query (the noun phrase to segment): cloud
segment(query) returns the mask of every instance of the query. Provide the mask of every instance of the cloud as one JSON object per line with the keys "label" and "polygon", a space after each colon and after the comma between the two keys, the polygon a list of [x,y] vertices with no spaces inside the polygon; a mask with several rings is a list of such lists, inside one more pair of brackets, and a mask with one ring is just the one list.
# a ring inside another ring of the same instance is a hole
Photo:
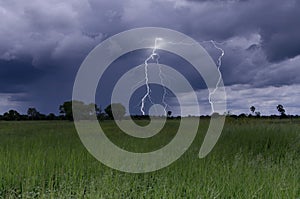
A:
{"label": "cloud", "polygon": [[278,104],[282,104],[286,109],[287,114],[299,114],[300,108],[297,104],[300,97],[300,84],[296,84],[288,86],[288,85],[276,87],[272,86],[261,88],[252,88],[251,85],[236,85],[226,88],[228,104],[228,110],[232,110],[232,113],[238,114],[242,112],[249,113],[249,107],[253,105],[255,106],[257,111],[259,111],[264,115],[274,114],[278,114],[276,107]]}
{"label": "cloud", "polygon": [[1,79],[0,88],[0,93],[20,93],[24,92],[33,84],[39,79],[43,77],[41,71],[30,64],[24,61],[11,60],[9,61],[4,60],[0,60],[0,81]]}
{"label": "cloud", "polygon": [[0,21],[1,25],[0,32],[0,58],[6,60],[24,59],[24,57],[30,57],[32,60],[32,65],[39,67],[44,67],[48,66],[49,61],[55,61],[55,59],[63,57],[67,59],[69,55],[75,52],[74,57],[83,53],[85,54],[102,39],[101,33],[95,33],[98,35],[93,35],[88,30],[84,30],[80,18],[91,9],[89,3],[86,1],[40,1],[36,0],[28,2],[13,1],[0,3]]}
{"label": "cloud", "polygon": [[[131,28],[150,26],[155,26],[169,28],[185,33],[200,42],[206,40],[217,40],[225,51],[225,55],[221,69],[225,85],[231,87],[235,85],[250,85],[253,89],[292,86],[299,83],[298,73],[299,75],[300,53],[300,2],[295,0],[288,0],[283,3],[277,0],[251,0],[215,0],[211,1],[201,0],[186,1],[182,0],[152,0],[148,1],[124,0],[107,1],[103,0],[62,0],[42,1],[37,0],[27,1],[10,0],[0,2],[0,93],[27,93],[28,97],[45,111],[52,111],[61,101],[70,99],[74,78],[81,63],[87,54],[99,43],[110,36]],[[220,52],[208,44],[203,44],[216,61]],[[192,79],[193,83],[197,85],[197,80]]]}
{"label": "cloud", "polygon": [[16,109],[19,111],[25,112],[26,102],[20,100],[20,98],[22,98],[26,96],[26,94],[21,93],[15,94],[17,93],[0,93],[0,112],[1,114],[8,111],[8,110],[12,109]]}
{"label": "cloud", "polygon": [[[223,59],[223,64],[221,68],[224,82],[228,86],[238,84],[248,84],[257,87],[276,86],[298,84],[300,83],[300,78],[298,78],[300,61],[300,55],[290,58],[275,62],[270,62],[267,58],[266,54],[262,47],[262,42],[260,35],[255,34],[244,37],[241,36],[230,38],[219,45],[225,50],[225,55]],[[220,53],[210,45],[205,44],[205,47],[216,60]]]}
{"label": "cloud", "polygon": [[[299,10],[299,1],[292,0],[286,1],[284,5],[280,3],[280,1],[269,0],[263,1],[255,0],[253,1],[194,1],[198,3],[191,4],[192,8],[191,9],[194,16],[198,19],[195,26],[202,27],[205,31],[216,38],[225,39],[233,36],[234,35],[243,35],[249,33],[257,32],[262,36],[263,46],[269,60],[272,61],[276,61],[288,58],[292,58],[300,53],[298,46],[299,46],[299,38],[300,24],[299,20],[300,15]],[[196,12],[200,8],[205,8],[205,12]],[[207,23],[202,21],[207,19]],[[198,6],[194,4],[200,4]]]}
{"label": "cloud", "polygon": [[257,73],[253,80],[255,84],[260,86],[265,85],[272,85],[277,86],[286,85],[299,84],[300,82],[299,73],[300,75],[300,67],[299,69],[300,61],[300,54],[299,56],[289,59],[276,63],[274,63],[265,67],[261,68]]}
{"label": "cloud", "polygon": [[[159,0],[145,1],[135,1],[131,0],[123,1],[118,0],[112,2],[79,0],[69,1],[38,1],[22,2],[14,0],[0,3],[0,18],[1,22],[0,35],[2,39],[0,53],[1,59],[14,59],[25,54],[30,54],[37,63],[47,55],[64,45],[65,41],[86,43],[79,47],[86,52],[105,37],[133,27],[156,26],[169,27],[183,32],[199,40],[211,39],[225,41],[234,37],[250,37],[258,34],[262,42],[262,48],[268,59],[272,62],[294,57],[300,54],[299,46],[300,24],[299,20],[300,16],[298,10],[300,3],[292,0],[286,1],[284,5],[270,0],[262,1],[257,0],[251,1],[193,1],[173,0],[163,1]],[[68,54],[68,50],[58,52],[63,55]],[[96,36],[98,40],[93,41],[86,38],[94,39]]]}
{"label": "cloud", "polygon": [[[254,88],[250,85],[243,84],[245,85],[234,85],[225,87],[227,99],[227,110],[233,114],[250,113],[250,107],[255,106],[257,111],[261,112],[262,116],[263,115],[279,114],[278,113],[276,108],[278,104],[282,104],[285,108],[287,114],[299,114],[300,108],[298,105],[300,97],[300,84],[298,84],[287,86],[282,86],[278,87],[270,86],[262,88]],[[180,108],[185,110],[191,114],[189,115],[195,115],[195,111],[199,106],[201,115],[211,114],[211,107],[208,101],[208,91],[205,89],[201,89],[196,92],[199,100],[199,105],[191,103],[193,93],[182,93],[181,97],[185,99],[183,104]],[[173,107],[172,108],[174,115],[179,114],[179,107]]]}

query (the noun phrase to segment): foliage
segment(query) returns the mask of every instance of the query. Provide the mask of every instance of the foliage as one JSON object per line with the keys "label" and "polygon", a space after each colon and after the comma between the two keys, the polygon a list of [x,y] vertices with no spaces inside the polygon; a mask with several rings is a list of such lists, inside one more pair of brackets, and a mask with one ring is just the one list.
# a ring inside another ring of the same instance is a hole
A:
{"label": "foliage", "polygon": [[169,118],[172,114],[172,111],[168,110],[170,111],[167,111],[167,115]]}
{"label": "foliage", "polygon": [[254,106],[251,106],[250,109],[251,112],[254,113],[256,109]]}
{"label": "foliage", "polygon": [[280,104],[276,107],[278,111],[281,115],[281,118],[286,118],[287,117],[285,113],[285,109],[284,109],[283,105]]}
{"label": "foliage", "polygon": [[65,118],[68,120],[73,120],[72,104],[72,101],[67,101],[65,102],[61,105],[59,107],[60,115],[61,113],[64,117]]}
{"label": "foliage", "polygon": [[107,114],[111,119],[113,118],[117,120],[121,120],[124,116],[126,112],[126,110],[124,106],[120,103],[113,103],[109,105],[105,108],[106,115]]}
{"label": "foliage", "polygon": [[21,115],[15,110],[9,110],[8,112],[4,113],[3,118],[5,120],[10,121],[15,120],[19,120],[21,119]]}
{"label": "foliage", "polygon": [[63,114],[64,118],[68,120],[73,120],[73,107],[75,107],[78,118],[79,117],[78,119],[89,119],[93,117],[91,116],[97,116],[97,115],[99,111],[100,110],[96,104],[91,103],[86,105],[82,101],[78,101],[74,100],[75,101],[67,101],[63,103],[63,104],[59,106],[60,113]]}
{"label": "foliage", "polygon": [[28,108],[27,112],[28,118],[32,120],[36,120],[39,119],[40,115],[40,113],[35,109],[37,108]]}

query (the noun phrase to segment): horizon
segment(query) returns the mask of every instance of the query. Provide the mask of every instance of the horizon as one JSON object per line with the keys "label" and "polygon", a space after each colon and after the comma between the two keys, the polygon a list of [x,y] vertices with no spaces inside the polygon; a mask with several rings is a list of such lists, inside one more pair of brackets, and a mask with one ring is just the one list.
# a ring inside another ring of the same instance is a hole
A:
{"label": "horizon", "polygon": [[[171,110],[171,115],[170,117],[209,117],[216,113],[220,115],[231,116],[240,116],[244,115],[248,117],[257,117],[257,111],[258,113],[259,111],[259,115],[258,117],[265,117],[276,116],[280,117],[280,113],[275,107],[273,108],[277,110],[277,114],[264,114],[254,106],[255,108],[255,112],[251,112],[250,107],[248,108],[248,112],[242,112],[237,114],[232,112],[228,109],[227,112],[221,113],[216,112],[208,114],[192,115],[184,115],[174,114]],[[61,111],[45,113],[41,112],[37,109],[34,107],[28,107],[28,108],[26,112],[19,112],[18,110],[14,109],[10,109],[2,113],[0,113],[0,116],[2,116],[6,113],[7,113],[11,110],[17,111],[19,113],[24,116],[28,115],[27,111],[28,111],[28,109],[33,108],[40,114],[47,116],[48,115],[53,114],[58,117],[65,114],[61,113],[59,112]],[[144,115],[140,114],[128,114],[127,110],[125,110],[126,112],[124,117],[132,116],[151,117],[166,117],[168,116],[163,114],[159,115],[149,114]],[[299,116],[300,114],[289,114],[285,106],[283,106],[286,116]],[[96,104],[99,109],[100,107],[100,111],[99,114],[104,113],[106,114],[104,109],[107,108],[97,104]],[[59,105],[58,106],[58,110],[59,110],[59,106],[63,104],[63,103]],[[64,101],[67,102],[72,100],[67,100],[69,101]],[[282,104],[277,104],[280,105]]]}

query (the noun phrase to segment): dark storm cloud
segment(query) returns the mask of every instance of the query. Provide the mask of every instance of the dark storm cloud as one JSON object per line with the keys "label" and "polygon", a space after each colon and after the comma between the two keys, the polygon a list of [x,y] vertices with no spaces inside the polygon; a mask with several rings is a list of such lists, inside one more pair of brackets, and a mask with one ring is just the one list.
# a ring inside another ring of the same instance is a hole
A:
{"label": "dark storm cloud", "polygon": [[300,2],[291,0],[283,3],[280,1],[269,0],[261,1],[255,0],[253,1],[197,1],[197,2],[191,12],[187,15],[195,15],[195,19],[190,22],[183,23],[188,28],[192,26],[191,30],[197,29],[206,36],[209,35],[216,39],[225,40],[235,36],[242,36],[253,33],[259,33],[262,37],[262,47],[267,56],[268,60],[275,62],[288,58],[292,58],[300,54],[300,19],[300,11],[299,13]]}
{"label": "dark storm cloud", "polygon": [[0,81],[1,79],[0,89],[2,93],[17,93],[24,92],[29,86],[40,78],[42,78],[42,72],[38,69],[37,69],[27,62],[23,61],[13,60],[8,61],[2,60],[0,60]]}
{"label": "dark storm cloud", "polygon": [[[245,84],[257,87],[277,86],[299,84],[300,82],[298,77],[300,60],[300,2],[295,0],[280,1],[276,0],[248,0],[216,0],[212,1],[202,0],[185,1],[181,0],[153,0],[149,1],[123,0],[107,1],[89,0],[20,1],[0,1],[0,93],[27,93],[27,97],[35,104],[45,111],[52,111],[57,108],[58,104],[71,98],[72,86],[77,71],[81,63],[90,50],[106,38],[121,31],[136,27],[155,26],[171,28],[182,32],[200,41],[213,39],[222,42],[218,45],[226,50],[221,69],[226,85]],[[220,53],[208,43],[203,44],[216,61]]]}
{"label": "dark storm cloud", "polygon": [[257,0],[249,1],[232,1],[191,1],[191,4],[183,5],[179,9],[186,10],[185,16],[176,19],[182,24],[182,29],[189,32],[197,37],[220,40],[226,40],[236,36],[246,36],[253,33],[259,33],[262,37],[262,47],[267,56],[268,60],[276,62],[288,58],[292,58],[300,54],[300,38],[300,14],[299,9],[300,5],[299,1],[290,0],[283,3],[280,1],[269,0],[261,1]]}

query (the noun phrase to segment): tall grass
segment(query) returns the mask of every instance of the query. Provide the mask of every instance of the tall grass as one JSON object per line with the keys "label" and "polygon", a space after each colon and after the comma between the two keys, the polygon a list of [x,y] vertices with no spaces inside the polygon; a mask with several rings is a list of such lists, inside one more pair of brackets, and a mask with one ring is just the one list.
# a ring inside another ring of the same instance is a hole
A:
{"label": "tall grass", "polygon": [[[86,150],[79,139],[72,123],[60,121],[54,122],[0,122],[0,198],[295,198],[300,197],[300,126],[298,121],[294,122],[259,120],[227,120],[221,138],[211,153],[205,159],[199,159],[198,154],[208,123],[207,119],[202,121],[197,137],[187,152],[178,160],[166,168],[154,172],[143,174],[130,174],[117,171],[105,166],[92,157]],[[149,140],[136,140],[120,133],[111,121],[105,121],[101,123],[109,138],[114,142],[124,148],[135,151],[148,151],[152,148],[157,149],[170,141],[174,135],[179,121],[173,120],[168,122],[162,132]]]}

